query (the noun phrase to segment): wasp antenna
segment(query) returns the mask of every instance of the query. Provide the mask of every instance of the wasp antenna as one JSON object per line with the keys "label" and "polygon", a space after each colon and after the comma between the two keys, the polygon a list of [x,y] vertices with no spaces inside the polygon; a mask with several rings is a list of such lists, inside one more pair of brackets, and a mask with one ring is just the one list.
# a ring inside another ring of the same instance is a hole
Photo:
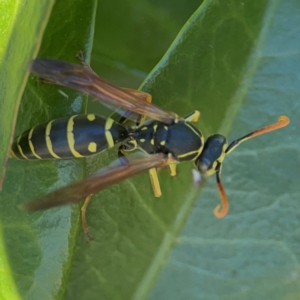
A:
{"label": "wasp antenna", "polygon": [[226,152],[225,150],[226,155],[233,151],[235,148],[243,142],[247,140],[266,133],[282,128],[286,126],[290,123],[290,119],[286,116],[279,116],[278,118],[278,122],[275,123],[264,127],[254,131],[240,138],[235,140],[227,147]]}
{"label": "wasp antenna", "polygon": [[214,210],[214,213],[215,217],[220,218],[222,218],[226,216],[228,212],[229,208],[229,205],[225,191],[225,190],[221,181],[220,175],[220,171],[217,171],[216,174],[217,185],[218,189],[221,199],[221,204],[217,205]]}
{"label": "wasp antenna", "polygon": [[275,123],[257,130],[247,135],[250,138],[266,133],[272,131],[279,129],[286,126],[290,123],[290,119],[286,116],[279,116],[278,118],[278,122]]}

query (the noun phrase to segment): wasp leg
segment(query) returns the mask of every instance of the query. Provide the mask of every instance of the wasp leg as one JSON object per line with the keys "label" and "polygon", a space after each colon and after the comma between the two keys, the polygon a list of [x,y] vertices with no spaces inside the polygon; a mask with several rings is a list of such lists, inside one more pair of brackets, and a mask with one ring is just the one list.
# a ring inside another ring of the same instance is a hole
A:
{"label": "wasp leg", "polygon": [[89,232],[89,231],[86,219],[86,211],[90,201],[92,195],[89,195],[85,200],[83,206],[81,208],[81,212],[82,226],[88,242],[91,242],[93,240]]}
{"label": "wasp leg", "polygon": [[170,174],[172,177],[175,176],[176,176],[176,168],[177,164],[175,163],[170,164],[168,165]]}
{"label": "wasp leg", "polygon": [[217,205],[214,210],[214,213],[215,217],[220,218],[222,218],[226,216],[228,212],[229,208],[229,206],[225,190],[221,181],[220,174],[220,170],[221,169],[217,170],[216,175],[217,185],[221,200],[221,204]]}
{"label": "wasp leg", "polygon": [[155,197],[161,197],[162,194],[158,177],[157,173],[157,169],[155,168],[153,168],[149,170],[149,174],[152,187]]}
{"label": "wasp leg", "polygon": [[185,121],[192,122],[197,122],[200,116],[200,112],[197,110],[195,110],[195,111],[189,114],[184,117]]}
{"label": "wasp leg", "polygon": [[[156,168],[153,168],[149,170],[149,174],[151,183],[155,197],[159,197],[162,195],[159,181]],[[120,160],[120,163],[123,165],[127,164],[129,162],[127,158],[126,157],[125,150],[127,151],[134,150],[135,148],[133,145],[129,144],[122,144],[119,148],[118,151],[118,156]],[[128,145],[130,145],[133,147],[130,149],[129,150]]]}
{"label": "wasp leg", "polygon": [[123,165],[129,162],[126,157],[126,153],[124,152],[132,151],[136,149],[137,148],[137,144],[135,140],[130,140],[123,144],[122,143],[118,150],[118,158],[119,158],[122,165]]}
{"label": "wasp leg", "polygon": [[282,116],[278,117],[278,122],[264,127],[254,131],[240,138],[235,140],[227,147],[226,152],[225,150],[226,155],[233,151],[235,148],[243,142],[259,135],[261,135],[268,132],[279,129],[288,125],[290,121],[288,117],[286,116]]}
{"label": "wasp leg", "polygon": [[[155,197],[159,197],[162,195],[159,181],[156,168],[153,168],[149,170],[149,174],[151,183]],[[127,144],[125,145],[123,144],[119,147],[118,152],[118,156],[122,165],[124,165],[128,163],[129,162],[127,158],[126,157],[125,150],[128,151],[133,150],[136,148],[129,149]]]}
{"label": "wasp leg", "polygon": [[120,161],[121,164],[124,165],[128,163],[129,163],[129,161],[126,157],[124,150],[126,149],[126,146],[125,145],[121,145],[118,149],[118,157]]}
{"label": "wasp leg", "polygon": [[[162,194],[156,168],[153,168],[149,170],[149,172],[150,178],[154,194],[156,197],[160,197]],[[176,169],[177,161],[173,158],[171,154],[168,154],[169,159],[170,161],[168,165],[170,171],[170,175],[173,176],[177,175],[176,174]]]}
{"label": "wasp leg", "polygon": [[[156,168],[153,168],[149,170],[149,175],[152,187],[155,197],[161,197],[162,194]],[[152,95],[149,94],[141,91],[130,89],[123,89],[125,90],[147,102],[150,103],[152,102]],[[136,123],[137,127],[140,124],[145,122],[146,116],[142,115],[139,118]],[[123,122],[126,122],[126,119],[124,118]],[[176,171],[175,169],[175,173],[176,175]]]}

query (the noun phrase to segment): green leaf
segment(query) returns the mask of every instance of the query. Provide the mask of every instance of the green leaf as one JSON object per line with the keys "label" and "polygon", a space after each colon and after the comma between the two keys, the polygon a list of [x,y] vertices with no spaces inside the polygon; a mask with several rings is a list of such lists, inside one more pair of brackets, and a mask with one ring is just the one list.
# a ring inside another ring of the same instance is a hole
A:
{"label": "green leaf", "polygon": [[[166,169],[159,173],[163,195],[160,199],[154,198],[147,173],[114,186],[94,196],[88,209],[87,216],[94,243],[87,244],[80,226],[79,209],[76,205],[28,215],[17,210],[17,205],[78,179],[83,173],[81,160],[55,162],[45,161],[32,162],[10,161],[1,201],[1,216],[3,227],[3,242],[6,246],[6,274],[13,276],[21,299],[55,299],[59,298],[72,299],[206,299],[214,298],[241,299],[297,299],[299,294],[298,274],[299,244],[298,231],[299,225],[298,176],[299,162],[296,147],[298,139],[297,120],[299,89],[299,41],[297,31],[299,27],[299,6],[293,0],[281,1],[205,1],[185,25],[169,50],[143,84],[143,88],[152,94],[154,103],[183,115],[198,108],[202,113],[199,125],[205,136],[217,132],[229,134],[230,141],[259,127],[275,122],[279,115],[286,114],[293,120],[288,127],[255,139],[238,148],[224,161],[223,180],[231,206],[227,218],[219,220],[213,216],[212,210],[220,202],[214,178],[209,179],[201,194],[192,186],[191,163],[178,165],[178,177],[170,178]],[[75,51],[84,49],[89,54],[95,9],[93,3],[80,0],[56,3],[46,31],[39,56],[75,61]],[[137,74],[133,68],[146,72],[161,51],[163,43],[152,43],[154,56],[147,62],[148,53],[138,55],[145,46],[138,47],[139,39],[153,24],[123,27],[107,15],[107,35],[102,48],[94,57],[101,57],[98,72],[103,77],[103,72],[118,82],[121,68],[122,74]],[[21,105],[17,133],[39,123],[60,116],[73,114],[85,109],[79,93],[55,86],[40,84],[35,78],[31,78]],[[161,17],[154,13],[162,1],[145,2],[148,13],[162,29],[167,19],[166,32],[171,34],[176,14]],[[86,161],[89,174],[116,158],[116,148]],[[115,7],[118,21],[124,16],[129,21],[134,18],[125,10],[127,1]],[[127,28],[138,31],[133,43],[128,42]],[[132,5],[140,15],[140,20],[144,16],[132,0]],[[112,27],[117,34],[120,27],[120,37],[114,38]],[[66,93],[70,99],[64,99],[60,91]],[[139,72],[136,81],[144,76]],[[100,69],[106,63],[107,69]]]}
{"label": "green leaf", "polygon": [[[88,212],[89,225],[95,241],[90,245],[81,243],[77,246],[66,298],[105,299],[166,299],[221,298],[225,293],[226,298],[251,299],[268,291],[270,299],[275,299],[281,285],[286,285],[280,295],[288,295],[288,288],[292,288],[290,295],[295,295],[299,290],[297,286],[297,265],[295,259],[288,258],[298,252],[294,245],[289,257],[289,250],[284,250],[286,259],[279,259],[279,253],[285,249],[276,233],[284,235],[287,230],[285,223],[296,233],[299,226],[297,210],[299,206],[285,186],[292,178],[289,174],[282,183],[282,176],[290,171],[286,167],[289,155],[298,162],[294,148],[286,146],[294,130],[291,126],[255,139],[236,150],[226,159],[223,172],[223,179],[231,205],[228,217],[221,220],[215,218],[211,211],[220,202],[214,178],[210,179],[195,205],[197,191],[191,184],[191,164],[183,164],[178,167],[178,177],[170,178],[165,170],[160,173],[163,195],[159,200],[153,197],[147,173],[122,183],[93,196]],[[282,16],[281,7],[277,2],[228,2],[206,1],[187,23],[167,53],[147,79],[142,88],[152,93],[154,103],[184,115],[195,109],[200,109],[202,114],[200,127],[206,136],[216,132],[227,134],[231,131],[229,138],[239,137],[257,128],[276,122],[279,115],[286,114],[295,120],[289,107],[298,105],[292,101],[295,91],[299,91],[298,82],[290,77],[290,62],[285,67],[281,66],[281,56],[296,59],[288,50],[291,45],[288,34],[285,48],[276,41],[284,36],[276,22]],[[294,81],[294,88],[280,84],[281,80]],[[191,210],[192,214],[182,236],[179,235]],[[96,169],[94,160],[87,163],[91,172]],[[288,233],[284,242],[288,239],[297,244],[295,238]],[[296,8],[290,2],[288,6],[291,15]],[[296,194],[296,180],[289,185]],[[299,45],[292,43],[295,54]],[[105,153],[112,160],[115,154]],[[288,106],[285,94],[291,99]],[[277,81],[272,82],[282,72]],[[104,155],[98,159],[105,161]],[[292,28],[298,28],[296,22]]]}
{"label": "green leaf", "polygon": [[[82,175],[83,160],[55,162],[51,161],[21,161],[9,160],[9,163],[0,202],[2,232],[0,244],[6,247],[1,248],[1,267],[4,280],[1,281],[2,299],[53,299],[61,297],[63,292],[75,242],[80,224],[77,207],[69,207],[43,213],[28,214],[18,209],[18,204],[25,202],[60,186],[79,179]],[[3,54],[6,58],[3,62],[2,72],[6,72],[5,82],[6,86],[3,92],[9,100],[14,99],[13,95],[21,94],[24,77],[28,63],[37,51],[41,43],[41,34],[51,10],[51,4],[43,5],[36,2],[19,4],[14,7],[16,20],[11,29],[6,41],[7,47]],[[44,35],[40,53],[41,57],[54,57],[61,59],[74,61],[77,50],[84,50],[88,58],[91,50],[96,7],[94,1],[61,1],[54,6],[49,23]],[[23,96],[22,102],[20,106],[16,131],[16,135],[42,122],[48,121],[59,116],[74,114],[86,110],[81,94],[73,91],[66,91],[67,98],[61,93],[64,89],[44,84],[31,76]],[[11,103],[7,103],[7,109],[1,106],[3,115],[3,139],[10,139],[14,110]],[[2,153],[5,157],[5,148]]]}
{"label": "green leaf", "polygon": [[[0,169],[3,177],[5,172],[6,157],[14,130],[16,116],[18,108],[28,75],[26,70],[28,62],[36,53],[38,49],[40,40],[53,5],[53,0],[44,5],[37,1],[32,1],[24,5],[21,1],[1,1],[0,6],[0,22],[1,26],[0,33],[0,75],[1,81],[0,110],[2,114],[0,121]],[[0,253],[0,267],[1,271],[0,294],[0,299],[21,299],[21,294],[18,290],[18,284],[15,284],[14,271],[11,267],[11,254],[6,244],[7,238],[8,226],[12,228],[12,224],[3,218],[1,218],[1,233],[0,238],[1,242]],[[3,210],[4,199],[2,199],[1,206],[1,217],[8,212]],[[7,204],[12,205],[8,200],[6,198]],[[14,245],[16,250],[21,249]],[[0,186],[2,185],[1,178],[0,180]]]}
{"label": "green leaf", "polygon": [[203,0],[176,1],[162,0],[128,0],[124,1],[112,0],[101,0],[98,5],[97,18],[95,26],[95,40],[92,60],[94,67],[99,69],[102,73],[107,71],[107,77],[116,82],[132,84],[129,79],[131,76],[136,77],[149,73],[161,58],[172,42],[181,28],[191,15],[199,6]]}
{"label": "green leaf", "polygon": [[[231,124],[229,140],[239,137],[261,126],[275,122],[279,115],[288,115],[292,121],[288,127],[251,140],[236,150],[226,159],[223,170],[223,182],[231,204],[228,216],[224,219],[218,220],[213,217],[211,210],[219,201],[213,177],[209,182],[196,202],[186,226],[178,238],[174,238],[176,244],[147,299],[298,299],[300,291],[299,284],[299,214],[300,210],[298,174],[299,166],[298,136],[300,83],[299,70],[300,64],[299,53],[300,41],[298,36],[300,5],[295,1],[233,1],[220,3],[208,1],[189,23],[193,24],[200,19],[204,20],[194,28],[192,36],[198,36],[199,48],[191,63],[186,56],[187,68],[176,63],[188,79],[199,82],[193,85],[192,90],[198,90],[201,108],[205,124],[217,124],[216,117],[220,118],[220,113],[225,112],[219,131],[225,133]],[[159,74],[172,73],[169,66],[175,60],[182,62],[181,56],[176,55],[177,51],[186,47],[187,40],[182,33],[175,48],[165,58],[166,66],[159,70]],[[144,275],[136,294],[138,299],[147,294],[152,282]],[[161,82],[160,75],[155,78],[155,82]],[[210,48],[211,55],[204,50]],[[145,273],[151,275],[151,268]],[[200,63],[198,56],[202,56]],[[195,72],[193,65],[197,67]]]}
{"label": "green leaf", "polygon": [[[0,33],[0,67],[1,91],[0,108],[1,112],[5,112],[5,116],[0,119],[0,152],[0,169],[3,176],[5,171],[4,166],[14,130],[18,108],[28,75],[27,68],[28,61],[38,52],[39,42],[44,31],[45,26],[50,14],[53,5],[53,1],[49,1],[47,5],[43,5],[38,1],[31,1],[31,3],[25,5],[18,1],[7,1],[5,0],[0,2],[0,22],[1,26]],[[32,40],[32,44],[27,42]],[[0,178],[0,188],[2,183]]]}

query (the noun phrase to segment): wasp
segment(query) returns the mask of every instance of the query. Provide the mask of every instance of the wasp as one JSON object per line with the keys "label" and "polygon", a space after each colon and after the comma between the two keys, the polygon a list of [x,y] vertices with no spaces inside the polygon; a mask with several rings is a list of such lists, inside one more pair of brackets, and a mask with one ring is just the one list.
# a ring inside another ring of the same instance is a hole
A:
{"label": "wasp", "polygon": [[[198,172],[202,175],[207,176],[216,175],[217,186],[222,203],[214,209],[215,217],[222,218],[227,214],[229,207],[226,194],[221,181],[221,171],[224,158],[244,141],[265,133],[287,126],[290,118],[280,115],[278,122],[254,131],[229,143],[223,135],[217,134],[212,135],[204,141],[203,135],[191,122],[197,122],[200,115],[200,111],[195,111],[183,117],[154,105],[150,94],[141,91],[117,87],[100,78],[91,68],[84,59],[83,54],[79,53],[82,66],[52,59],[35,59],[30,66],[30,71],[34,74],[48,82],[68,87],[92,96],[95,100],[116,111],[121,117],[118,122],[112,118],[94,114],[83,114],[60,118],[34,127],[24,132],[15,139],[11,147],[10,156],[21,160],[82,158],[94,155],[119,144],[118,154],[120,163],[113,166],[109,166],[82,180],[22,205],[23,209],[30,211],[42,210],[61,205],[77,202],[85,198],[85,202],[82,208],[82,220],[84,232],[89,237],[85,214],[91,195],[111,185],[148,170],[155,197],[162,196],[156,169],[168,166],[171,176],[175,176],[177,163],[188,161],[193,161]],[[137,149],[141,150],[146,156],[133,160],[127,159],[126,153]],[[127,120],[133,120],[134,124],[125,125]]]}

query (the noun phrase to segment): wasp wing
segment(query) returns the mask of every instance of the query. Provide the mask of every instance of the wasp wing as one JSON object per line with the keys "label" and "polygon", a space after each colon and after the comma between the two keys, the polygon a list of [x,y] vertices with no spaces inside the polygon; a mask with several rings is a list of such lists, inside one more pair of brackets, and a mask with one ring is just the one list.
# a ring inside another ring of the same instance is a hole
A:
{"label": "wasp wing", "polygon": [[152,104],[145,101],[135,94],[125,89],[120,88],[102,79],[86,64],[83,66],[72,64],[57,60],[47,59],[36,59],[31,62],[30,71],[34,74],[52,83],[64,86],[80,91],[97,98],[97,100],[110,108],[114,106],[115,108],[120,107],[126,110],[128,110],[168,124],[173,123],[178,117],[175,113],[164,110]]}
{"label": "wasp wing", "polygon": [[99,171],[91,176],[62,188],[55,191],[45,196],[36,199],[21,205],[20,208],[29,211],[33,211],[44,210],[49,208],[78,202],[88,196],[104,189],[107,187],[152,168],[164,167],[165,166],[176,161],[175,159],[171,158],[164,154],[160,153],[161,154],[148,155],[144,157],[127,163],[122,165],[112,166],[107,167]]}

